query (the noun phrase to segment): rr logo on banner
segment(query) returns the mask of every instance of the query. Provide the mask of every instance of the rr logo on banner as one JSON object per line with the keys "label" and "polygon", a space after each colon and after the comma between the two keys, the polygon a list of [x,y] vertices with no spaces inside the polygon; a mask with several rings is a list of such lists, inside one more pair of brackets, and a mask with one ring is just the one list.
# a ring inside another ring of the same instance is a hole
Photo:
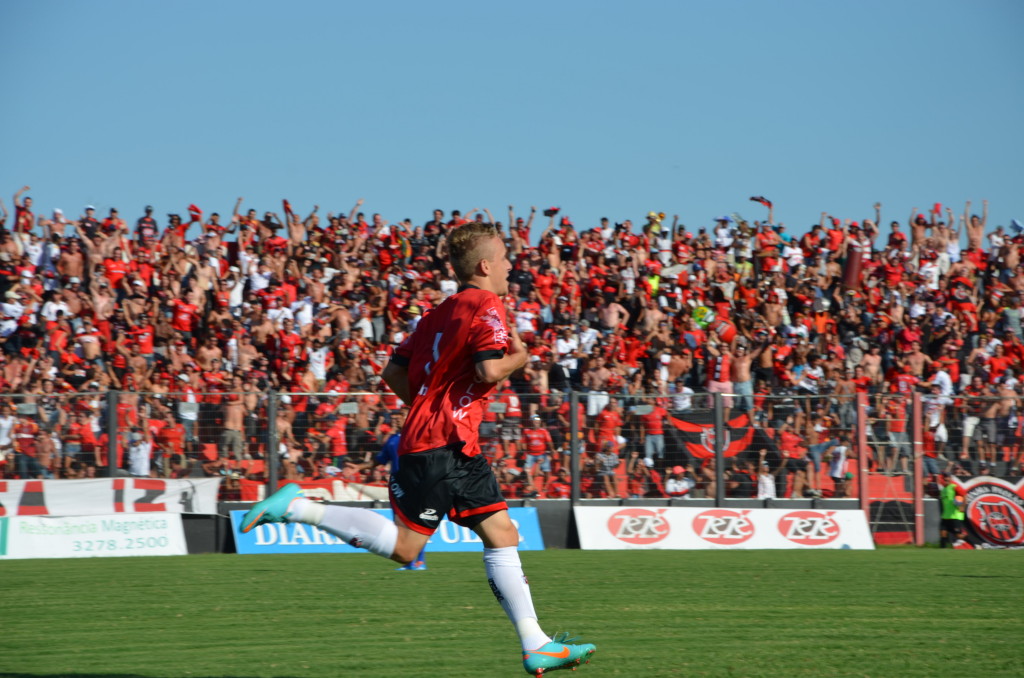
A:
{"label": "rr logo on banner", "polygon": [[647,509],[636,508],[619,511],[610,517],[607,524],[609,532],[618,539],[624,542],[632,544],[652,544],[664,539],[670,534],[670,525],[662,515],[663,511],[654,511]]}
{"label": "rr logo on banner", "polygon": [[833,512],[825,512],[804,510],[790,512],[779,519],[778,526],[780,533],[787,539],[800,545],[811,546],[828,544],[840,536],[840,529],[838,525],[833,519]]}
{"label": "rr logo on banner", "polygon": [[711,543],[721,545],[734,545],[742,543],[754,536],[755,531],[754,526],[748,516],[750,510],[737,511],[725,509],[713,509],[707,511],[703,511],[694,518],[693,525],[694,532],[701,538]]}

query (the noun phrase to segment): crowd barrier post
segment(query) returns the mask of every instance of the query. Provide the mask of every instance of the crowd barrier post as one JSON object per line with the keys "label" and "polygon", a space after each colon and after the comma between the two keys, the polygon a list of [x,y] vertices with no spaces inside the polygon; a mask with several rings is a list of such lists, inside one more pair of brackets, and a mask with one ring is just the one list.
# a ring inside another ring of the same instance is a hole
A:
{"label": "crowd barrier post", "polygon": [[925,527],[923,485],[923,415],[921,404],[921,395],[914,391],[910,405],[910,426],[912,458],[912,490],[914,517],[914,545],[923,546],[925,542]]}
{"label": "crowd barrier post", "polygon": [[723,444],[723,438],[725,434],[725,426],[723,393],[713,393],[714,427],[715,481],[715,506],[720,507],[724,505],[725,495],[725,468]]}
{"label": "crowd barrier post", "polygon": [[265,496],[268,496],[276,490],[278,485],[278,469],[280,457],[278,449],[277,419],[278,411],[278,399],[279,395],[274,389],[268,389],[267,396],[267,432],[265,457],[266,481]]}
{"label": "crowd barrier post", "polygon": [[574,507],[580,498],[580,464],[579,460],[580,450],[580,438],[579,423],[577,413],[579,405],[579,393],[572,389],[569,393],[569,440],[570,462],[570,479],[571,483],[570,504]]}
{"label": "crowd barrier post", "polygon": [[113,478],[117,476],[118,460],[117,450],[120,436],[118,416],[118,392],[110,389],[106,394],[105,426],[107,433],[107,476]]}
{"label": "crowd barrier post", "polygon": [[858,492],[860,507],[864,512],[870,522],[869,472],[870,468],[869,449],[867,439],[868,406],[868,393],[856,393],[855,437],[857,448],[858,472],[857,476]]}

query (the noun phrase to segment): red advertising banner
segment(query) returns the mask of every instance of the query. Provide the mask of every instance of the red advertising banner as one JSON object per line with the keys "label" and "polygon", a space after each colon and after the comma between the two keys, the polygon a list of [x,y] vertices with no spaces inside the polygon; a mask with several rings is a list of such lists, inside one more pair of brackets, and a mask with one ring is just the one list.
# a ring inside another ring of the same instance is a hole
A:
{"label": "red advertising banner", "polygon": [[[338,479],[281,481],[280,486],[290,482],[295,482],[305,490],[306,496],[327,501],[363,501],[367,500],[388,501],[388,488],[384,486],[349,482]],[[240,481],[240,497],[242,501],[260,501],[265,495],[265,484],[244,479]]]}
{"label": "red advertising banner", "polygon": [[155,512],[217,514],[217,498],[221,480],[217,478],[192,479],[120,478],[72,480],[0,480],[0,516],[77,516]]}

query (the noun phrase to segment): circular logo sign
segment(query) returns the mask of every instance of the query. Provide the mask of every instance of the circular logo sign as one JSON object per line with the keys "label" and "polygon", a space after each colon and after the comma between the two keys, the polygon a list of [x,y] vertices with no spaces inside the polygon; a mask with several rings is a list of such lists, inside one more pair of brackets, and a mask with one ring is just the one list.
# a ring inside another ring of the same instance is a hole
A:
{"label": "circular logo sign", "polygon": [[836,539],[840,534],[840,526],[832,519],[833,513],[807,510],[791,511],[779,518],[778,527],[781,534],[788,540],[800,545],[811,546],[828,544]]}
{"label": "circular logo sign", "polygon": [[609,532],[616,538],[626,543],[641,545],[656,543],[666,538],[670,531],[670,525],[662,515],[663,511],[656,511],[640,508],[632,508],[619,511],[610,517],[607,524]]}
{"label": "circular logo sign", "polygon": [[742,543],[748,540],[753,536],[755,531],[754,526],[748,517],[749,511],[738,511],[726,509],[711,509],[702,512],[695,517],[693,523],[694,532],[701,538],[711,543],[719,545],[734,545]]}
{"label": "circular logo sign", "polygon": [[1015,501],[1007,492],[996,493],[990,490],[977,493],[971,492],[965,513],[973,528],[985,539],[993,544],[1019,546],[1024,544],[1024,507],[1019,499]]}
{"label": "circular logo sign", "polygon": [[[710,452],[714,453],[715,449],[716,432],[714,427],[705,427],[701,433],[701,443]],[[731,441],[730,431],[728,427],[724,427],[723,432],[723,439],[721,443],[722,449],[726,450],[729,448]]]}

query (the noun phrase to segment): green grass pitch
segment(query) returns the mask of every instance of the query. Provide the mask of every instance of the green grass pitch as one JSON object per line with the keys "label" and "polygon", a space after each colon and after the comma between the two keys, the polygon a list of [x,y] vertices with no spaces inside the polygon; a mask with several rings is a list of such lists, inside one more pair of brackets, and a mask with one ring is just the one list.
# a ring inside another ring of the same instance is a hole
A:
{"label": "green grass pitch", "polygon": [[[108,678],[143,676],[186,678],[238,677],[480,678],[523,676],[517,639],[484,579],[480,554],[429,554],[429,572],[395,572],[391,563],[369,555],[205,556],[12,561],[0,562],[0,675]],[[875,551],[552,551],[522,553],[543,628],[574,631],[599,647],[593,661],[573,676],[775,676],[1023,676],[1024,664],[1024,552],[980,552],[900,548]]]}

